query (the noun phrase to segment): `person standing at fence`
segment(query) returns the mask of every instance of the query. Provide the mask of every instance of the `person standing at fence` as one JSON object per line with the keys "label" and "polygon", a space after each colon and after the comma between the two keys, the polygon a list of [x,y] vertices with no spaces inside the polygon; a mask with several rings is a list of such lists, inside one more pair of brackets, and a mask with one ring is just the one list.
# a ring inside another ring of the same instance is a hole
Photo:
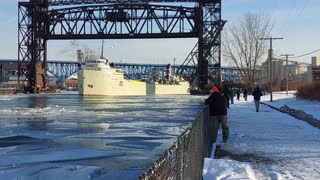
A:
{"label": "person standing at fence", "polygon": [[209,107],[209,115],[210,113],[209,126],[210,131],[209,134],[209,141],[213,143],[217,141],[217,137],[219,128],[221,123],[222,128],[223,138],[223,142],[227,142],[229,134],[229,128],[227,122],[227,102],[226,98],[222,95],[220,93],[217,87],[213,87],[211,91],[212,92],[210,96],[206,99],[205,104],[210,106]]}
{"label": "person standing at fence", "polygon": [[257,88],[253,91],[252,95],[254,96],[254,100],[256,108],[256,112],[259,112],[259,109],[260,99],[262,95],[262,93],[259,88],[260,87],[255,87]]}

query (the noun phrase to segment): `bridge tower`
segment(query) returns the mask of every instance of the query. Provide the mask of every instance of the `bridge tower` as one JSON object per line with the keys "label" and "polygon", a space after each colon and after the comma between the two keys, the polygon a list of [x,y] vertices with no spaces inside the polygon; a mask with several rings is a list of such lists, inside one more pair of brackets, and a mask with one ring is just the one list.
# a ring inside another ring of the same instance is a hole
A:
{"label": "bridge tower", "polygon": [[25,87],[25,90],[31,93],[38,92],[42,92],[45,90],[46,74],[47,48],[47,39],[41,37],[40,34],[44,34],[47,33],[48,27],[48,22],[47,17],[49,4],[48,0],[31,0],[28,2],[19,2],[19,13],[18,22],[19,20],[18,31],[18,76],[19,84],[21,84],[21,77],[25,76],[25,80],[28,86]]}
{"label": "bridge tower", "polygon": [[[198,38],[198,43],[180,68],[179,72],[183,72],[186,67],[195,65],[197,67],[192,73],[192,77],[190,81],[199,92],[208,92],[209,80],[216,84],[220,84],[221,80],[221,55],[220,51],[221,45],[221,31],[225,22],[221,20],[221,0],[108,0],[84,0],[80,1],[68,0],[31,0],[19,2],[19,19],[18,54],[19,82],[25,77],[26,86],[25,90],[31,93],[39,93],[46,90],[47,40],[80,39],[118,39],[173,38]],[[172,2],[189,3],[194,3],[196,7],[190,7],[167,5]],[[209,65],[217,66],[218,70],[209,73]]]}

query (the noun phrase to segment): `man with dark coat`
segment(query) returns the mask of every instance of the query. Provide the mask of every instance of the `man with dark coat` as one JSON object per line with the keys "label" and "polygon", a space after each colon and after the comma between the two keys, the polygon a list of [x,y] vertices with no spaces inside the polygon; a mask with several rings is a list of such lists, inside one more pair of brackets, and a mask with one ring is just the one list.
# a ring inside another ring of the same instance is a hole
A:
{"label": "man with dark coat", "polygon": [[247,101],[248,91],[245,87],[243,90],[243,96],[245,100],[246,101]]}
{"label": "man with dark coat", "polygon": [[259,112],[259,109],[260,99],[262,95],[262,93],[259,88],[260,87],[255,87],[257,88],[253,91],[252,95],[254,96],[254,98],[256,108],[256,112]]}
{"label": "man with dark coat", "polygon": [[209,123],[209,128],[213,130],[212,133],[209,134],[209,138],[211,142],[216,142],[217,140],[218,129],[219,129],[221,123],[222,128],[223,138],[223,142],[225,142],[228,140],[229,132],[229,128],[227,124],[227,101],[224,96],[220,94],[218,89],[217,87],[213,87],[211,91],[212,93],[205,102],[206,105],[209,105],[210,118]]}
{"label": "man with dark coat", "polygon": [[237,88],[236,92],[237,96],[237,99],[239,102],[240,98],[240,92],[241,94],[240,88]]}

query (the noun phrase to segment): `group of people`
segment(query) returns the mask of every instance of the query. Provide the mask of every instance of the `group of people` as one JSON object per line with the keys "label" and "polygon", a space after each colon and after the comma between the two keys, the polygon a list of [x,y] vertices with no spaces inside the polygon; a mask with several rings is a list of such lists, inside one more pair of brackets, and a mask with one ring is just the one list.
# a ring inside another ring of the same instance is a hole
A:
{"label": "group of people", "polygon": [[234,100],[235,94],[238,101],[240,100],[241,91],[243,93],[243,97],[246,102],[247,100],[248,94],[248,90],[246,88],[240,89],[242,88],[235,88],[237,89],[231,88],[230,88],[226,86],[223,90],[222,93],[226,99],[227,101],[228,109],[230,104],[229,102],[231,102],[231,104],[234,104]]}
{"label": "group of people", "polygon": [[[229,135],[229,130],[227,118],[227,108],[229,108],[229,101],[231,98],[231,104],[233,104],[234,91],[227,88],[228,87],[224,88],[222,92],[219,91],[218,87],[214,86],[211,90],[211,95],[205,100],[205,104],[210,106],[209,107],[209,112],[210,116],[209,125],[209,129],[212,129],[212,131],[209,135],[209,138],[211,142],[216,142],[217,138],[218,131],[221,124],[222,128],[223,142],[227,142]],[[256,112],[259,112],[259,108],[260,100],[262,93],[259,87],[256,87],[252,93],[254,99],[256,110]],[[248,93],[247,89],[243,89],[243,92],[245,100],[247,101],[247,97]],[[240,90],[239,87],[236,91],[237,97],[238,101],[240,97]]]}

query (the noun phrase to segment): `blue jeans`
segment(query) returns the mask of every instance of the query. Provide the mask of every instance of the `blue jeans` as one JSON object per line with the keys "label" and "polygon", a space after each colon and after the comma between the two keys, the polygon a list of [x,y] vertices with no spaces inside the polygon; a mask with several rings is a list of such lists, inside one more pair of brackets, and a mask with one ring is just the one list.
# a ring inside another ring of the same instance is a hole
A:
{"label": "blue jeans", "polygon": [[256,108],[256,111],[259,112],[259,108],[260,100],[254,100]]}

